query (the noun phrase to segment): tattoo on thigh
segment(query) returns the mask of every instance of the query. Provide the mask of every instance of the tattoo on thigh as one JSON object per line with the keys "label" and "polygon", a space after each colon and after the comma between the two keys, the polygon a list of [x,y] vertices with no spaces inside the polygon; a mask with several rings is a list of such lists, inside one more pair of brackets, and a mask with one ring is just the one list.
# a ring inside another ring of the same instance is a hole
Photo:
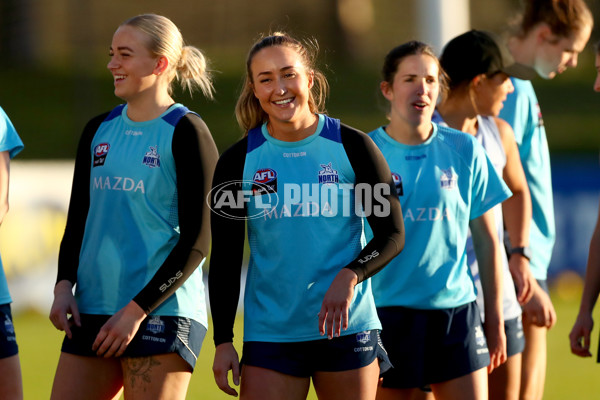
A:
{"label": "tattoo on thigh", "polygon": [[146,386],[145,384],[151,383],[151,375],[153,367],[162,364],[151,356],[148,357],[134,357],[128,358],[127,363],[126,372],[132,388],[134,388],[139,385]]}

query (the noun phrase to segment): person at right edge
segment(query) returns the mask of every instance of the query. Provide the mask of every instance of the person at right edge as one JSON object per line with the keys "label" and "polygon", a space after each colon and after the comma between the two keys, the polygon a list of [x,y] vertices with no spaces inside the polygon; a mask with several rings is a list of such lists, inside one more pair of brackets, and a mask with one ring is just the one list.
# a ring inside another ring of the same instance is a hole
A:
{"label": "person at right edge", "polygon": [[[531,82],[511,77],[515,92],[508,95],[499,116],[512,125],[532,200],[532,219],[530,230],[529,247],[511,246],[509,236],[508,241],[509,260],[515,257],[528,257],[531,271],[536,279],[531,300],[523,305],[523,325],[526,342],[523,354],[520,399],[525,400],[536,400],[542,398],[545,385],[547,332],[556,322],[556,314],[549,296],[547,274],[555,238],[555,228],[549,150],[540,107]],[[584,48],[589,39],[593,24],[592,14],[583,0],[526,0],[521,15],[515,20],[507,42],[509,50],[516,62],[533,67],[541,78],[549,79],[577,65],[578,55]],[[522,283],[517,275],[513,275],[517,288]]]}
{"label": "person at right edge", "polygon": [[[578,314],[569,336],[571,352],[576,355],[582,357],[591,357],[590,347],[591,343],[591,333],[594,325],[593,316],[593,311],[600,293],[600,207],[599,212],[589,246],[589,250],[583,290]],[[596,55],[595,58],[595,63],[597,74],[593,88],[593,90],[600,93],[600,42],[597,42],[595,46]],[[600,350],[598,354],[597,362],[600,363]]]}

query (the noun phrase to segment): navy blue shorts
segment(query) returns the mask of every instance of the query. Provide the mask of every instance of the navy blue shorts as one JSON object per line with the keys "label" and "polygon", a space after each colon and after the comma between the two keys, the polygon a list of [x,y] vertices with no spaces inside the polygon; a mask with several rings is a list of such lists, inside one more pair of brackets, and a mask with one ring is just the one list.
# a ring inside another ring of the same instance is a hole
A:
{"label": "navy blue shorts", "polygon": [[421,310],[402,307],[384,307],[376,309],[383,327],[381,337],[384,345],[388,351],[390,359],[394,367],[383,374],[383,387],[392,388],[427,388],[429,384],[443,382],[466,375],[489,365],[490,358],[478,308],[475,302],[455,308],[439,310]]}
{"label": "navy blue shorts", "polygon": [[[127,347],[122,357],[144,357],[161,354],[175,353],[182,357],[193,369],[197,360],[206,332],[206,328],[198,322],[188,318],[168,316],[154,316],[150,315],[142,322],[138,331]],[[81,327],[71,326],[72,340],[65,336],[62,347],[62,352],[83,356],[97,357],[96,353],[91,348],[99,331],[111,316],[103,315],[81,314]]]}
{"label": "navy blue shorts", "polygon": [[241,363],[246,365],[260,367],[299,377],[311,377],[318,371],[326,371],[333,372],[361,368],[369,365],[378,357],[382,372],[390,368],[389,359],[379,337],[379,330],[371,330],[355,334],[351,334],[333,338],[299,342],[245,342],[243,346],[243,355]]}
{"label": "navy blue shorts", "polygon": [[506,319],[504,323],[507,342],[507,358],[512,356],[523,352],[525,345],[525,340],[522,322],[522,317],[520,316],[513,319],[507,320]]}
{"label": "navy blue shorts", "polygon": [[3,321],[0,324],[0,358],[6,358],[18,354],[18,345],[17,345],[10,304],[0,305],[0,321]]}

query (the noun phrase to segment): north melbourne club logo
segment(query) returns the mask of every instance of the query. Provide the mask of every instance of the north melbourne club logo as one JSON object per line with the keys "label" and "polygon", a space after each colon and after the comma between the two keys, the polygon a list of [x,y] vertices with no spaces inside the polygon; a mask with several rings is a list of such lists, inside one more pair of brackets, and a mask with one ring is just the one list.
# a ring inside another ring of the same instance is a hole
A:
{"label": "north melbourne club logo", "polygon": [[165,330],[165,323],[157,316],[155,316],[150,319],[147,324],[146,329],[148,331],[154,334],[163,333]]}
{"label": "north melbourne club logo", "polygon": [[339,182],[338,172],[332,168],[332,164],[331,162],[327,164],[320,164],[322,169],[318,173],[319,184],[334,184]]}
{"label": "north melbourne club logo", "polygon": [[93,167],[102,166],[104,165],[106,158],[107,155],[110,148],[110,144],[108,143],[103,143],[96,145],[94,148],[93,154],[94,158],[93,163]]}
{"label": "north melbourne club logo", "polygon": [[441,188],[445,189],[450,190],[455,188],[457,183],[457,176],[452,169],[453,168],[449,168],[445,170],[442,170],[442,174],[440,182],[441,186]]}
{"label": "north melbourne club logo", "polygon": [[369,331],[362,331],[364,332],[357,333],[356,336],[356,340],[363,345],[367,343],[371,340]]}
{"label": "north melbourne club logo", "polygon": [[150,147],[150,151],[146,152],[142,162],[145,165],[151,168],[160,167],[160,155],[158,154],[157,147],[159,146],[148,146]]}

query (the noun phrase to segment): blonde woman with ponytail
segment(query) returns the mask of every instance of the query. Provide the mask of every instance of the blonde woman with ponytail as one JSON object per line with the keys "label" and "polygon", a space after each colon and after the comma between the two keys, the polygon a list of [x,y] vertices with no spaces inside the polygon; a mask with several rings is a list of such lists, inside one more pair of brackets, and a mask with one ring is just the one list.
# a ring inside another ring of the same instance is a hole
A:
{"label": "blonde woman with ponytail", "polygon": [[58,273],[50,319],[57,329],[66,331],[52,390],[52,399],[108,399],[119,398],[170,399],[184,399],[208,324],[201,267],[208,252],[210,230],[207,206],[203,199],[210,188],[218,152],[208,128],[199,116],[171,98],[174,80],[191,93],[199,89],[209,99],[214,95],[206,58],[198,48],[185,46],[180,32],[173,22],[163,16],[147,14],[134,17],[120,25],[113,36],[108,67],[114,78],[114,93],[126,103],[91,120],[84,129],[77,152],[70,204],[64,236],[60,247]]}

